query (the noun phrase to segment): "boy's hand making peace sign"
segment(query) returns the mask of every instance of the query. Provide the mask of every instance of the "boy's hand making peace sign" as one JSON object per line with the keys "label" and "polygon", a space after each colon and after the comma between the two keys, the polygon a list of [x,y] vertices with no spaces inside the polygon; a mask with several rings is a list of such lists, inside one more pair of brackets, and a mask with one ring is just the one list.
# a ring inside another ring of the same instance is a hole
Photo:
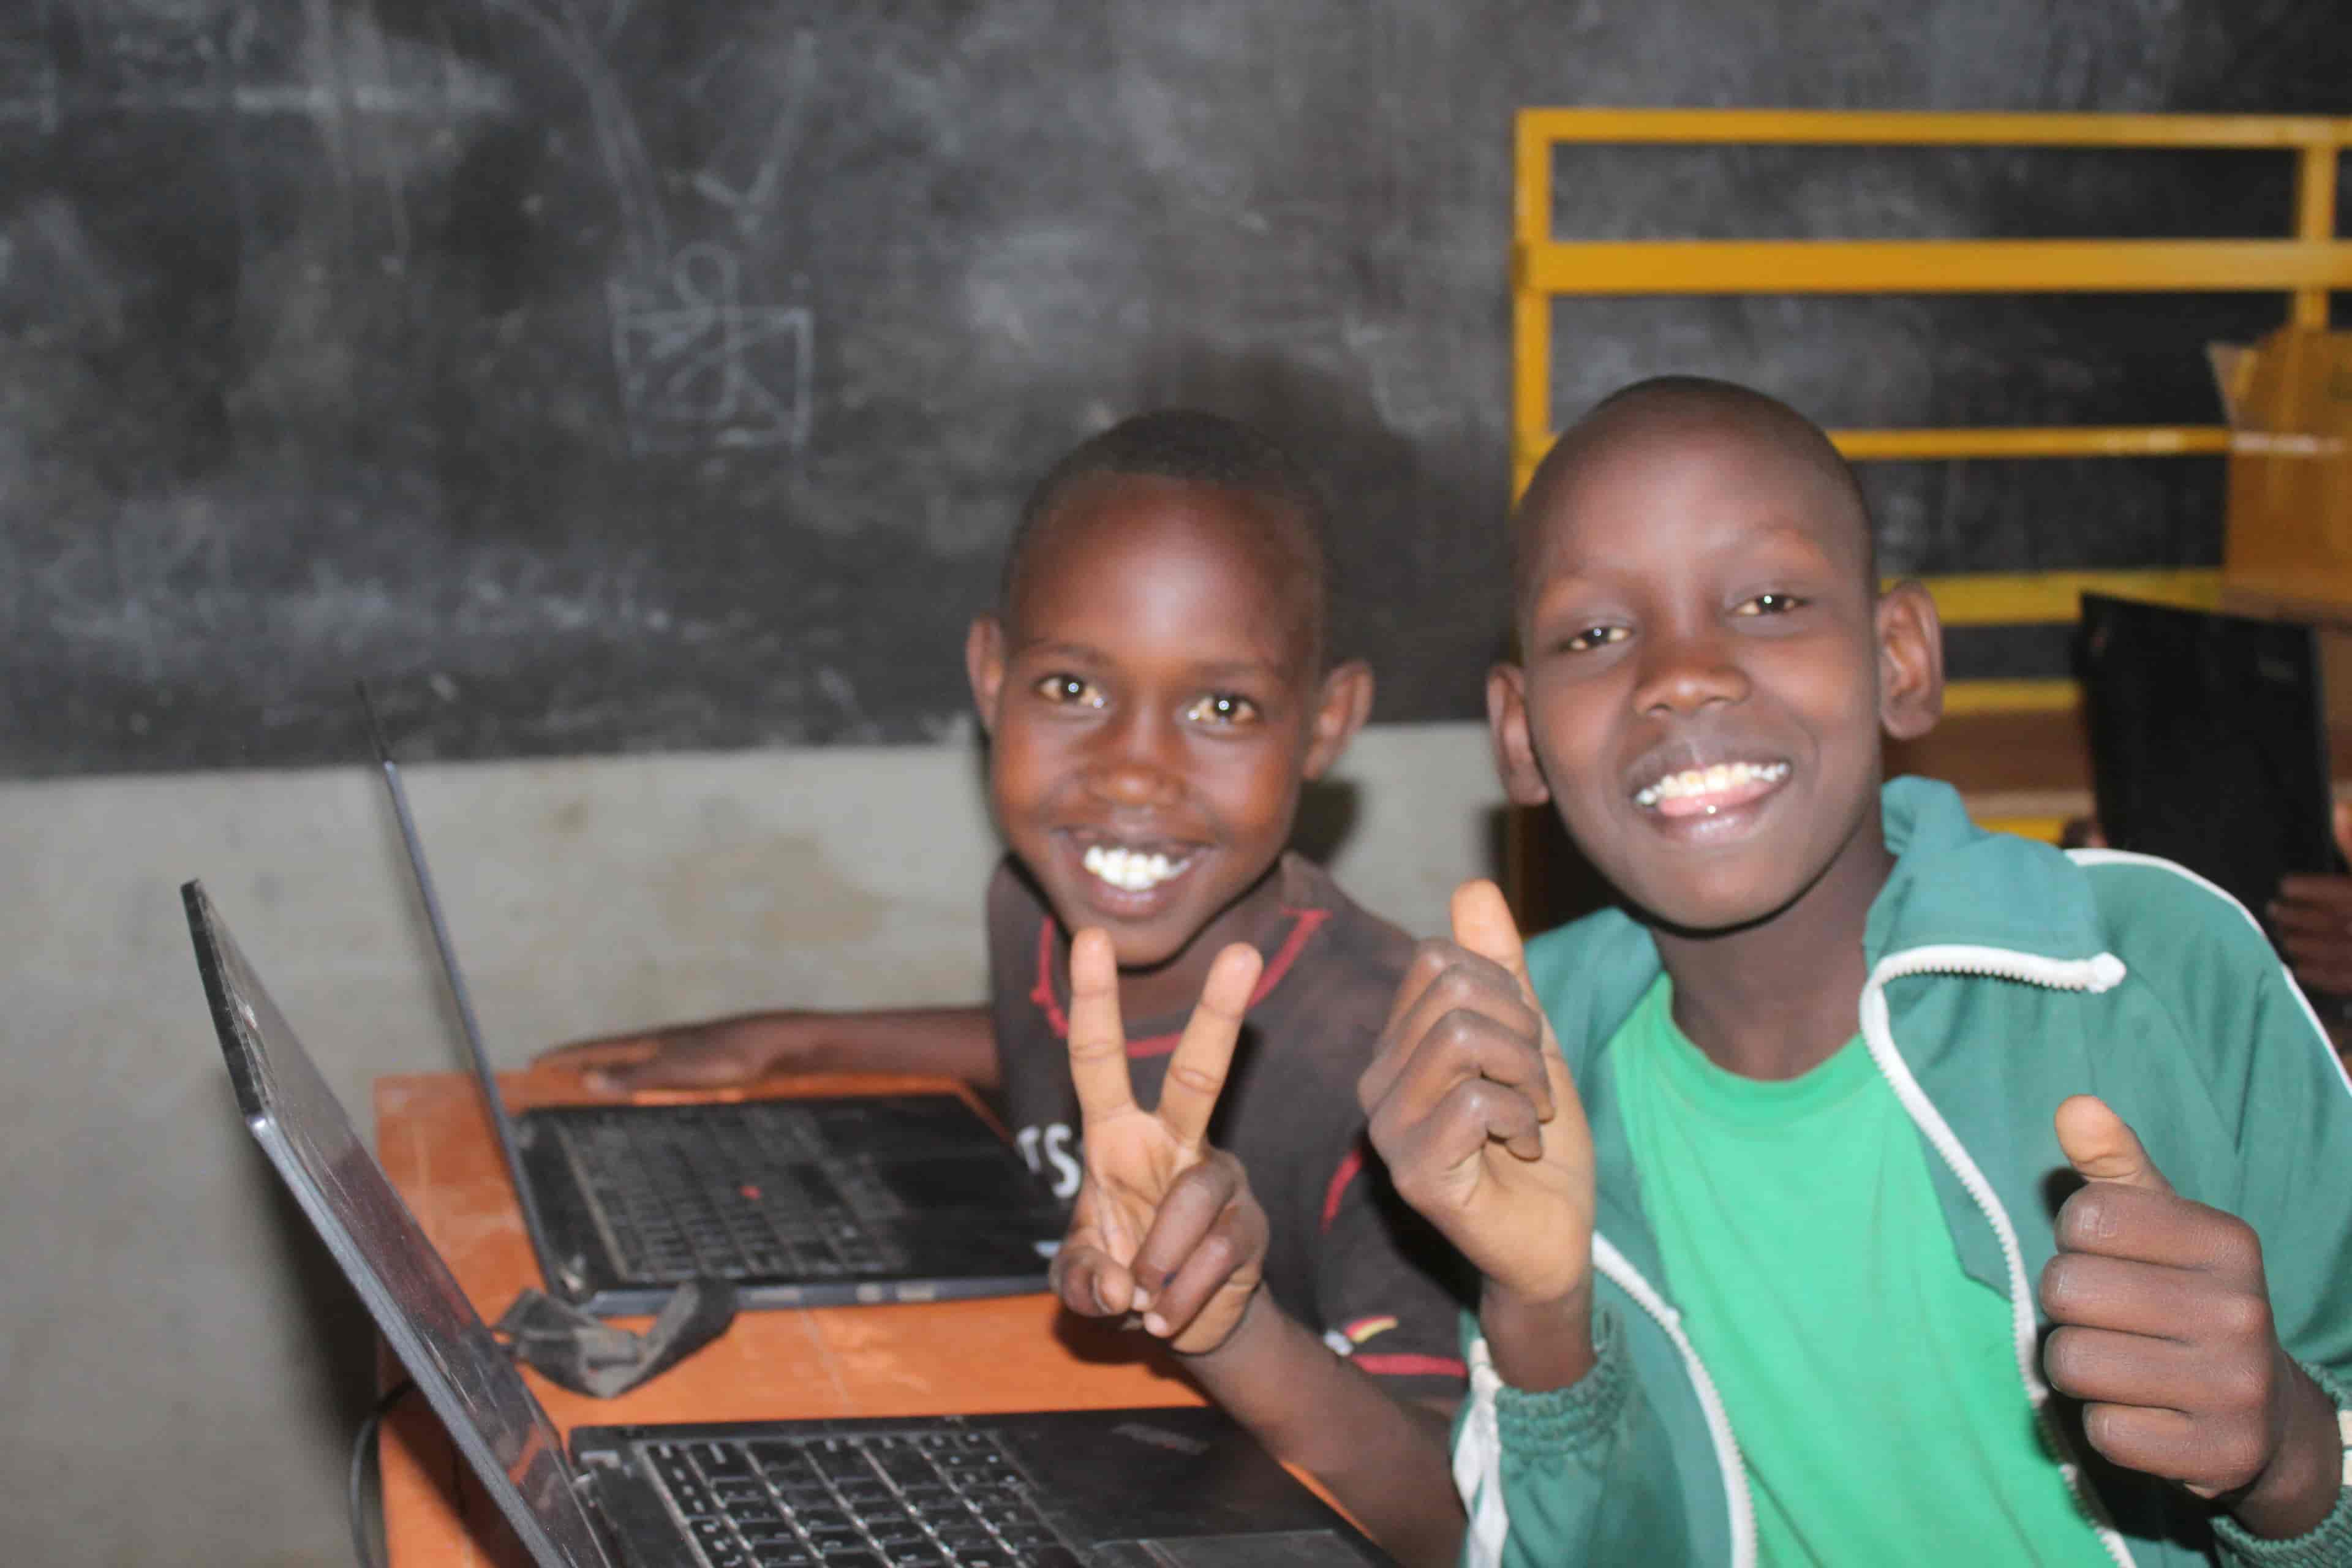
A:
{"label": "boy's hand making peace sign", "polygon": [[1072,1075],[1081,1110],[1085,1172],[1068,1233],[1051,1271],[1055,1291],[1071,1310],[1096,1317],[1140,1312],[1144,1328],[1188,1355],[1216,1350],[1234,1332],[1261,1283],[1269,1226],[1236,1159],[1206,1144],[1207,1126],[1225,1081],[1246,1009],[1262,966],[1261,955],[1245,944],[1230,945],[1214,959],[1198,1003],[1171,1058],[1157,1110],[1146,1112],[1134,1100],[1127,1062],[1113,946],[1105,931],[1087,929],[1072,940],[1068,1043]]}

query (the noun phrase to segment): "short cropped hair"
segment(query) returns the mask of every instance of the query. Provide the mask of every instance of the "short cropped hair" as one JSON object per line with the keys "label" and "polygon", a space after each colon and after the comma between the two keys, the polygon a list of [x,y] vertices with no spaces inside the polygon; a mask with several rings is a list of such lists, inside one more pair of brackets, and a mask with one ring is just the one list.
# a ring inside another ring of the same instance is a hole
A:
{"label": "short cropped hair", "polygon": [[1235,419],[1202,410],[1176,408],[1146,413],[1128,418],[1089,437],[1055,462],[1030,493],[1008,545],[1000,583],[1001,605],[1009,609],[1015,580],[1045,521],[1072,489],[1087,479],[1111,475],[1161,478],[1234,489],[1272,502],[1297,520],[1297,533],[1282,542],[1297,554],[1313,584],[1316,643],[1319,650],[1325,642],[1332,573],[1328,539],[1328,511],[1323,494],[1307,471],[1271,438]]}
{"label": "short cropped hair", "polygon": [[[1565,472],[1575,468],[1594,442],[1625,427],[1638,428],[1646,421],[1712,417],[1744,430],[1822,478],[1850,508],[1860,529],[1864,566],[1874,593],[1877,584],[1875,525],[1866,496],[1853,468],[1822,427],[1786,402],[1750,387],[1714,378],[1685,374],[1663,374],[1627,385],[1601,399],[1570,426],[1541,466],[1516,515],[1523,522],[1533,501]],[[1515,527],[1515,558],[1523,542],[1524,527]]]}

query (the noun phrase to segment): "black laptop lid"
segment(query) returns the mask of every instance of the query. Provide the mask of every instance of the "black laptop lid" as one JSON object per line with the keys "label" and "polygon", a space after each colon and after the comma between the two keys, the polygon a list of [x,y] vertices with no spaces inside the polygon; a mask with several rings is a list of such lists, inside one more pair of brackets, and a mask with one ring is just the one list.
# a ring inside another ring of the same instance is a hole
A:
{"label": "black laptop lid", "polygon": [[2082,598],[2085,683],[2098,812],[2106,839],[2114,847],[2165,857],[2216,883],[2260,919],[2286,873],[2327,871],[2334,866],[2321,669],[2315,634],[2309,626],[2085,594]]}
{"label": "black laptop lid", "polygon": [[348,1121],[343,1109],[247,963],[198,883],[189,882],[182,892],[214,1021],[247,1125],[540,1568],[610,1568],[611,1561],[583,1508],[554,1427]]}

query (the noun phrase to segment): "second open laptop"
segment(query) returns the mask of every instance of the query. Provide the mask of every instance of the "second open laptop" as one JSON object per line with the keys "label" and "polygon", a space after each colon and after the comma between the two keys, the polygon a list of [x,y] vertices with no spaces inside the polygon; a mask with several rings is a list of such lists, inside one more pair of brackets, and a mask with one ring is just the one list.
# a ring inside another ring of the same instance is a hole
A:
{"label": "second open laptop", "polygon": [[1016,1415],[575,1428],[569,1448],[374,1159],[197,884],[183,895],[212,1017],[247,1124],[538,1568],[1361,1568],[1385,1559],[1227,1418],[1209,1408],[1045,1411]]}
{"label": "second open laptop", "polygon": [[950,1093],[543,1107],[510,1116],[502,1102],[400,778],[370,702],[368,715],[392,806],[449,992],[549,1293],[602,1316],[655,1312],[688,1279],[727,1279],[745,1309],[957,1298],[1040,1291],[1065,1223],[1061,1209],[1018,1153],[964,1099]]}

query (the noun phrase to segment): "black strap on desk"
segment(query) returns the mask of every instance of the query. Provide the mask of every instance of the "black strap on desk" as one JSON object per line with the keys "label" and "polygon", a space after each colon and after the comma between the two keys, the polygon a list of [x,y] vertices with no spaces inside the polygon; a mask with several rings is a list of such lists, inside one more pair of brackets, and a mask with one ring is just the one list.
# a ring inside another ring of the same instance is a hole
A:
{"label": "black strap on desk", "polygon": [[678,1286],[646,1331],[640,1332],[613,1325],[534,1288],[525,1288],[494,1326],[517,1358],[566,1389],[597,1398],[613,1398],[656,1377],[723,1332],[737,1314],[737,1292],[731,1281],[699,1278]]}

